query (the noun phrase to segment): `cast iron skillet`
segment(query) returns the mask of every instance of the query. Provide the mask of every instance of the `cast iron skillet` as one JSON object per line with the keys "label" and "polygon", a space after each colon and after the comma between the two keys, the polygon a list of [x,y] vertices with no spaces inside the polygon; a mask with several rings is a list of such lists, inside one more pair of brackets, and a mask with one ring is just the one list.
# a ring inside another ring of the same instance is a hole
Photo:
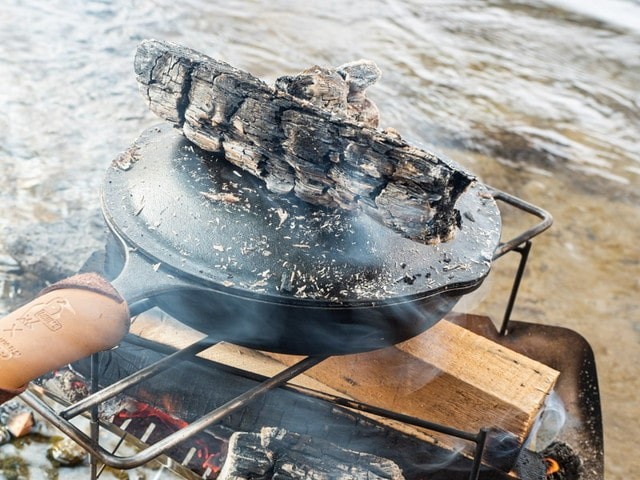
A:
{"label": "cast iron skillet", "polygon": [[125,267],[112,282],[134,311],[148,307],[149,300],[186,324],[222,340],[264,350],[300,354],[332,354],[371,350],[393,344],[422,332],[450,311],[460,297],[478,287],[487,275],[500,238],[501,225],[499,210],[489,190],[477,181],[462,195],[456,206],[461,211],[462,225],[452,241],[433,246],[408,240],[365,217],[314,207],[293,197],[278,197],[267,192],[260,180],[240,171],[224,160],[199,151],[171,126],[164,125],[148,129],[123,156],[116,160],[106,174],[103,191],[103,211],[108,226],[121,243]]}

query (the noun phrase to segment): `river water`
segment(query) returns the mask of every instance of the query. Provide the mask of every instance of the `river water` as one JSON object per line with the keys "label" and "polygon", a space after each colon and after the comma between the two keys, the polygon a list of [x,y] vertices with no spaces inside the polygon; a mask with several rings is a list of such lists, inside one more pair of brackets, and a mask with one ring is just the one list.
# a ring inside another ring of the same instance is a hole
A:
{"label": "river water", "polygon": [[[0,10],[0,232],[11,232],[79,216],[97,207],[103,170],[143,129],[157,122],[138,94],[131,61],[139,40],[151,37],[183,43],[270,81],[314,64],[337,65],[359,58],[373,59],[384,73],[381,81],[369,91],[381,112],[381,127],[393,126],[410,142],[449,155],[492,185],[549,210],[556,220],[552,229],[534,241],[533,252],[514,315],[518,319],[568,327],[582,334],[594,348],[600,381],[605,431],[606,472],[609,479],[633,478],[640,469],[636,442],[628,437],[640,431],[640,407],[638,403],[640,351],[640,121],[640,2],[632,0],[572,1],[377,0],[312,2],[240,0],[222,2],[151,0],[3,0]],[[464,307],[499,317],[513,267],[506,259],[496,263],[479,303]],[[529,226],[530,220],[512,212],[504,212],[505,236]],[[2,298],[0,310],[7,312],[16,299]],[[8,264],[2,236],[0,253]]]}

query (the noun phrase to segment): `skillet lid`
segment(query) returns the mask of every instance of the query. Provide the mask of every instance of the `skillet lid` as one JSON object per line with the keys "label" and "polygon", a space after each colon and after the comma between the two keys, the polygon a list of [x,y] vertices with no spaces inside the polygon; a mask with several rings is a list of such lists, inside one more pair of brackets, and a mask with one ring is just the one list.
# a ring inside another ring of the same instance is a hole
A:
{"label": "skillet lid", "polygon": [[105,176],[103,191],[103,210],[108,224],[132,247],[144,253],[152,264],[159,264],[203,287],[266,301],[323,306],[362,306],[403,302],[455,289],[472,289],[478,286],[489,272],[494,251],[499,243],[501,228],[500,214],[494,199],[481,183],[473,182],[455,204],[461,214],[461,227],[452,240],[438,245],[427,245],[407,239],[375,222],[365,215],[309,205],[292,195],[282,196],[268,192],[262,181],[236,168],[221,157],[200,150],[169,125],[164,124],[149,129],[124,153],[115,160]]}

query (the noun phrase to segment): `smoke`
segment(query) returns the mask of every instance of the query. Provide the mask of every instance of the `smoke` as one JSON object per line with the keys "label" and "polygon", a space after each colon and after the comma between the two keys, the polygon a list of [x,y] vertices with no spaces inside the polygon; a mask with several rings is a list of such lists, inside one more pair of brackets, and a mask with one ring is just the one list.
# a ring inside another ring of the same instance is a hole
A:
{"label": "smoke", "polygon": [[511,470],[516,462],[521,449],[521,441],[513,434],[501,429],[490,429],[487,434],[487,438],[484,455],[484,460],[487,464],[505,471]]}
{"label": "smoke", "polygon": [[[482,457],[483,463],[501,471],[510,471],[513,467],[521,450],[521,444],[515,435],[501,429],[488,429]],[[442,444],[449,443],[445,449],[430,457],[428,462],[422,462],[414,466],[425,472],[434,472],[444,470],[451,472],[455,471],[468,472],[471,467],[470,462],[473,456],[475,444],[451,437]],[[444,436],[439,438],[444,441]]]}
{"label": "smoke", "polygon": [[461,298],[456,305],[456,310],[465,313],[472,313],[478,311],[478,307],[482,305],[486,299],[490,297],[494,284],[494,277],[490,275],[485,278],[480,286],[475,290],[461,297]]}
{"label": "smoke", "polygon": [[467,471],[469,467],[465,462],[461,462],[461,456],[466,447],[460,445],[452,449],[443,449],[437,454],[431,454],[428,462],[416,462],[411,466],[418,471],[427,473],[443,471],[443,470],[452,471]]}
{"label": "smoke", "polygon": [[528,442],[530,447],[537,451],[542,451],[554,441],[562,430],[566,422],[566,409],[559,395],[554,390],[547,398],[545,405],[533,427]]}

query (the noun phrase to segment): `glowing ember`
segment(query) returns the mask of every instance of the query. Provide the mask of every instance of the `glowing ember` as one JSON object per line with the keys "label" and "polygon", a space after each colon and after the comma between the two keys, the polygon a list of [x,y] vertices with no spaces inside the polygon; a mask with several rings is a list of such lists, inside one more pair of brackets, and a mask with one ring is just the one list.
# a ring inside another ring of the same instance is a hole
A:
{"label": "glowing ember", "polygon": [[560,471],[560,466],[558,462],[554,459],[549,457],[545,457],[544,459],[546,466],[546,476],[550,476]]}
{"label": "glowing ember", "polygon": [[221,452],[214,453],[208,454],[199,449],[197,456],[205,459],[202,463],[202,468],[207,475],[208,476],[214,475],[217,476],[222,468],[222,464],[224,461],[224,457]]}
{"label": "glowing ember", "polygon": [[152,418],[163,424],[176,429],[180,429],[188,425],[188,423],[173,417],[160,410],[142,402],[136,402],[136,411],[121,411],[118,415],[119,418]]}
{"label": "glowing ember", "polygon": [[[139,439],[143,442],[151,445],[159,440],[188,425],[188,423],[146,403],[132,400],[128,405],[127,409],[117,413],[113,419],[113,423]],[[219,474],[226,455],[226,446],[224,441],[205,434],[194,436],[191,442],[180,444],[166,452],[186,468],[191,470],[205,479],[215,479]],[[166,399],[159,398],[164,407],[170,407],[170,402]]]}

